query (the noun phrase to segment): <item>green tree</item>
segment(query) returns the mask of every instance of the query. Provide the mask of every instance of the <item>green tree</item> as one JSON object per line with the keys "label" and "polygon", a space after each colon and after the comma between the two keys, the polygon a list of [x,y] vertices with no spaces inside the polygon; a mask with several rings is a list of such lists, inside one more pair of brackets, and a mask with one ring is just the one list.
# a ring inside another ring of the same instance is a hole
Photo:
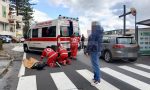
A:
{"label": "green tree", "polygon": [[30,20],[32,20],[33,16],[32,18],[33,11],[33,7],[32,6],[36,4],[32,4],[31,5],[30,0],[9,0],[16,5],[16,15],[22,15],[23,17],[23,21],[25,25],[25,27],[23,29],[23,33],[25,34],[29,28],[30,26]]}

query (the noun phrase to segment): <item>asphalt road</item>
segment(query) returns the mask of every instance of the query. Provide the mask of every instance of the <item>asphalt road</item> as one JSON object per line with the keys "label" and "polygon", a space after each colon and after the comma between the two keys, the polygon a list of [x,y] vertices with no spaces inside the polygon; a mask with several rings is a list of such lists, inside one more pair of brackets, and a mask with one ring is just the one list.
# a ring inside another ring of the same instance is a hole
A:
{"label": "asphalt road", "polygon": [[[72,64],[70,65],[54,68],[45,67],[45,69],[40,71],[35,70],[25,69],[25,75],[19,78],[17,78],[17,73],[19,73],[19,69],[21,65],[22,64],[18,61],[14,62],[12,67],[15,72],[13,73],[11,69],[11,74],[9,74],[9,76],[13,75],[10,81],[14,83],[12,84],[13,83],[10,84],[8,79],[8,83],[7,83],[9,87],[8,87],[3,90],[15,90],[14,88],[18,88],[17,90],[56,90],[60,89],[60,90],[64,89],[71,90],[97,90],[97,88],[100,88],[100,90],[119,90],[117,89],[124,90],[141,90],[139,89],[146,90],[150,90],[150,56],[140,56],[138,60],[135,62],[117,61],[113,63],[107,63],[102,60],[100,60],[101,75],[102,79],[101,82],[100,87],[92,87],[90,84],[89,80],[92,79],[92,70],[90,61],[89,57],[87,57],[81,52],[78,53],[78,59],[76,60],[72,60]],[[39,59],[40,55],[40,53],[36,53],[32,52],[33,53],[28,53],[26,56],[27,58],[32,57]]]}

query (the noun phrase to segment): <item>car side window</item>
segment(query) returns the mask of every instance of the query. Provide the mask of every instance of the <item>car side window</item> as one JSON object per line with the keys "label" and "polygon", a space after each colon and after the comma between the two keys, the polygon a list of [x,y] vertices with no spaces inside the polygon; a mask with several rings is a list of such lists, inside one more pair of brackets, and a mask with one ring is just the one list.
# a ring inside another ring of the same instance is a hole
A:
{"label": "car side window", "polygon": [[104,42],[102,43],[110,43],[110,40],[106,39],[102,41]]}
{"label": "car side window", "polygon": [[110,43],[110,38],[108,37],[104,37],[102,42],[105,43]]}

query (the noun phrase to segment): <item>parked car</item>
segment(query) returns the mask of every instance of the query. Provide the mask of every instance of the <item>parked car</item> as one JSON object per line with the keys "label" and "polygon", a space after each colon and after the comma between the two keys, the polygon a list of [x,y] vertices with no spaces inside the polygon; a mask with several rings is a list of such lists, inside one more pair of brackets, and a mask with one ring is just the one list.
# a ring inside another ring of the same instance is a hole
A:
{"label": "parked car", "polygon": [[16,37],[12,36],[12,42],[15,43],[19,43],[21,41]]}
{"label": "parked car", "polygon": [[132,62],[137,60],[138,56],[139,46],[135,40],[133,36],[105,36],[103,37],[102,48],[101,57],[107,62],[111,62],[115,60],[127,60]]}
{"label": "parked car", "polygon": [[10,43],[12,40],[11,36],[9,35],[0,35],[1,40],[5,43]]}
{"label": "parked car", "polygon": [[20,39],[20,42],[24,42],[25,40],[24,36],[23,38],[22,36]]}

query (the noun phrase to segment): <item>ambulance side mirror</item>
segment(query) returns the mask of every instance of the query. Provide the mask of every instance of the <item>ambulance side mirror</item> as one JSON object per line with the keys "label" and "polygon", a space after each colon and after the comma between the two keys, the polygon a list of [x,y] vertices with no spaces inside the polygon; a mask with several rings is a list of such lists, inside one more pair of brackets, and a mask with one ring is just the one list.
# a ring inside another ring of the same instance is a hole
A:
{"label": "ambulance side mirror", "polygon": [[25,40],[26,39],[28,38],[26,33],[24,36]]}

